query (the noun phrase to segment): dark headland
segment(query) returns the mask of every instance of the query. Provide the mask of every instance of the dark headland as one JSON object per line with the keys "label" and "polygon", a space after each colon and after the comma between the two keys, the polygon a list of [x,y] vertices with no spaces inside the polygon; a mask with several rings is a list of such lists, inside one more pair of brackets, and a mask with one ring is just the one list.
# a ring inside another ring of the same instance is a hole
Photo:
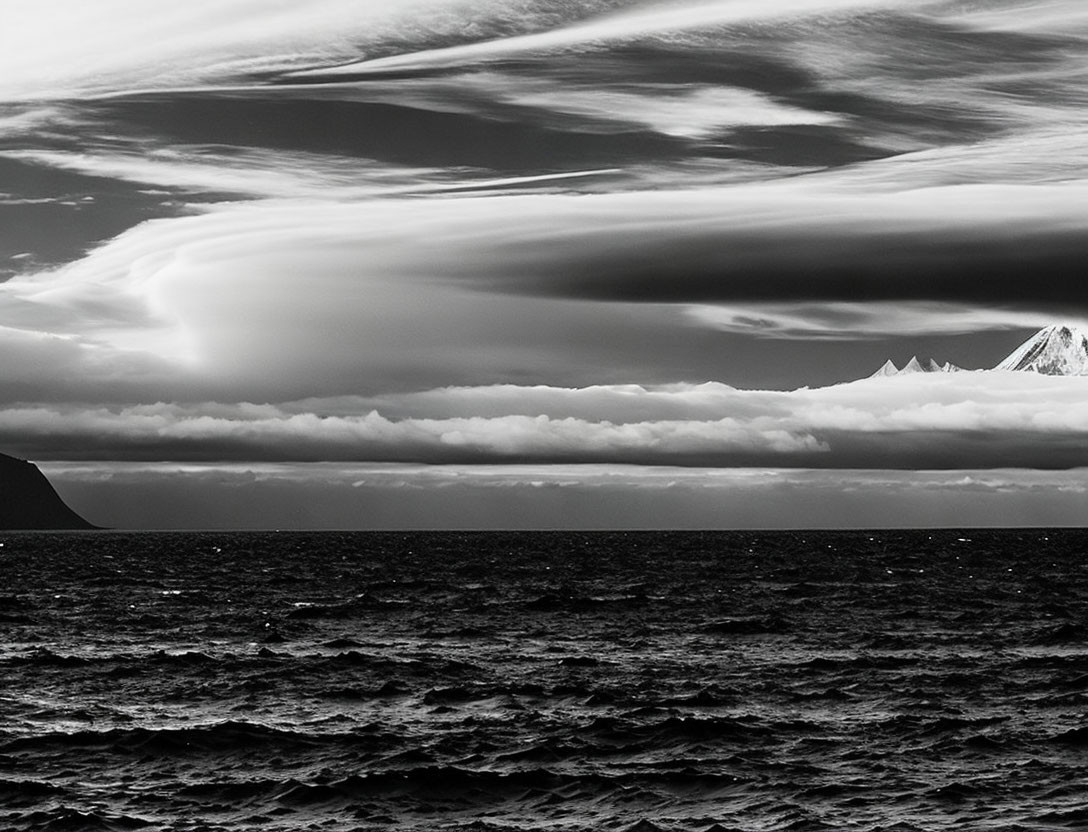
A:
{"label": "dark headland", "polygon": [[66,505],[40,470],[31,462],[0,454],[0,530],[88,530],[97,528],[82,518]]}

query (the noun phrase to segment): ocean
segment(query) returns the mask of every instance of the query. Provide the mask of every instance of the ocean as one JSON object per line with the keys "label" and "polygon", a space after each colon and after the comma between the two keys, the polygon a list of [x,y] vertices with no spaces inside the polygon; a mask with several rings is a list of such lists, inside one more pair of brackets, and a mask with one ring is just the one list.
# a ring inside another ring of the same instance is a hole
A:
{"label": "ocean", "polygon": [[0,828],[17,832],[64,830],[516,830],[1023,830],[1088,828],[1088,628],[1088,531],[1034,529],[743,533],[132,533],[2,534],[0,604]]}

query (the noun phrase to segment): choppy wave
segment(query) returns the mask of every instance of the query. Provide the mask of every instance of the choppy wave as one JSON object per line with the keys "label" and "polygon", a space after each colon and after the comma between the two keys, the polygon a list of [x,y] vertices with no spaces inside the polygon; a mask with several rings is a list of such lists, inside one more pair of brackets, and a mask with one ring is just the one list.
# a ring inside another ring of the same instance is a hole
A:
{"label": "choppy wave", "polygon": [[353,829],[363,826],[477,828],[482,819],[503,829],[731,829],[778,828],[939,829],[992,829],[1078,826],[1087,729],[1083,716],[1087,685],[1080,531],[695,534],[127,535],[7,537],[5,608],[27,611],[32,621],[10,623],[0,704],[0,824],[13,830],[79,829]]}

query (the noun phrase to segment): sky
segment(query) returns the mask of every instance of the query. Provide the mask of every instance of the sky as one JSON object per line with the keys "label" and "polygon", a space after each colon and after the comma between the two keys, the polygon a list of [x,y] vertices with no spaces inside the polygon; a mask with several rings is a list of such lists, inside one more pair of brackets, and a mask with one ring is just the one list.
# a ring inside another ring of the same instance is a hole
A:
{"label": "sky", "polygon": [[1051,322],[1088,323],[1088,9],[1081,0],[380,0],[192,0],[180,5],[121,0],[7,0],[0,49],[0,452],[36,460],[71,505],[97,524],[121,528],[533,528],[1081,525],[1088,514],[1088,379],[995,371],[867,379],[888,358],[901,366],[914,354],[986,371]]}

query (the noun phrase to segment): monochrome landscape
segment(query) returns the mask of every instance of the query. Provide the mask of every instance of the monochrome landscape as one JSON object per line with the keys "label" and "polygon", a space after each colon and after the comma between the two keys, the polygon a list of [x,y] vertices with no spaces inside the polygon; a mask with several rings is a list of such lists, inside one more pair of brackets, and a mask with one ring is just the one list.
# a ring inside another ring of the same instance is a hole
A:
{"label": "monochrome landscape", "polygon": [[370,830],[701,832],[1024,832],[1085,828],[1088,727],[1088,282],[1088,3],[1078,0],[3,0],[0,20],[0,829],[16,832],[366,832]]}

